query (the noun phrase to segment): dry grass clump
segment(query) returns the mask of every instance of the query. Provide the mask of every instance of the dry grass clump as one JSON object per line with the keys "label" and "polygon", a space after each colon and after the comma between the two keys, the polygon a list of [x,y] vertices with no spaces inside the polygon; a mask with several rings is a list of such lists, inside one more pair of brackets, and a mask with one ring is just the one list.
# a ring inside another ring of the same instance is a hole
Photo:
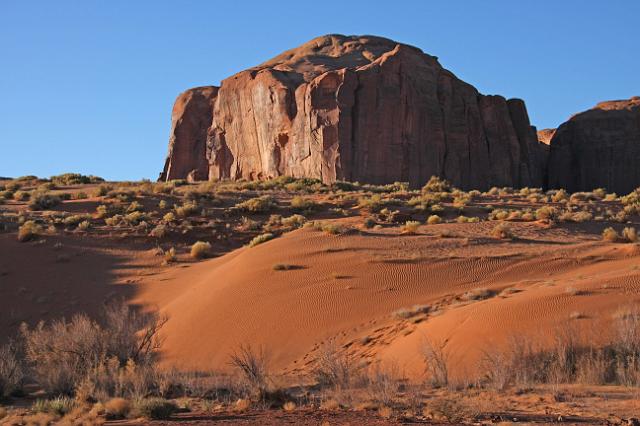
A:
{"label": "dry grass clump", "polygon": [[331,235],[337,235],[345,233],[348,231],[348,228],[340,224],[327,221],[314,221],[311,225],[313,229],[324,232]]}
{"label": "dry grass clump", "polygon": [[18,235],[17,237],[18,241],[23,242],[29,241],[34,239],[43,232],[42,226],[41,226],[32,220],[28,220],[22,224],[19,228]]}
{"label": "dry grass clump", "polygon": [[318,208],[319,204],[314,201],[310,199],[299,196],[292,197],[290,204],[291,208],[300,211],[311,211]]}
{"label": "dry grass clump", "polygon": [[205,258],[209,256],[211,251],[211,243],[202,241],[198,241],[192,245],[190,252],[191,257],[195,259],[201,259]]}
{"label": "dry grass clump", "polygon": [[169,419],[178,409],[177,405],[173,402],[162,398],[144,398],[135,401],[131,410],[134,417],[143,417],[149,419],[160,420]]}
{"label": "dry grass clump", "polygon": [[420,314],[424,314],[428,313],[430,309],[430,305],[415,305],[410,308],[402,308],[393,312],[392,316],[397,319],[408,319]]}
{"label": "dry grass clump", "polygon": [[306,222],[307,221],[306,217],[298,214],[294,214],[294,215],[287,217],[281,219],[281,224],[286,227],[295,228],[299,228],[303,226]]}
{"label": "dry grass clump", "polygon": [[38,413],[46,413],[51,414],[57,416],[63,416],[72,411],[76,406],[76,401],[73,399],[66,396],[60,396],[53,399],[45,400],[47,399],[39,399],[34,402],[31,408],[33,412]]}
{"label": "dry grass clump", "polygon": [[253,238],[249,243],[249,247],[254,247],[272,239],[276,236],[275,235],[271,233],[263,233]]}
{"label": "dry grass clump", "polygon": [[569,199],[569,195],[566,190],[562,189],[555,191],[551,196],[551,200],[554,202],[560,202]]}
{"label": "dry grass clump", "polygon": [[474,289],[467,292],[462,295],[461,299],[465,301],[474,301],[487,299],[495,295],[495,291],[489,289],[483,288]]}
{"label": "dry grass clump", "polygon": [[549,206],[543,206],[536,210],[535,215],[536,219],[539,220],[552,220],[557,217],[558,213],[558,211],[555,207]]}
{"label": "dry grass clump", "polygon": [[186,202],[179,206],[176,205],[174,208],[176,216],[184,218],[190,216],[197,214],[200,210],[198,204],[194,200],[190,202]]}
{"label": "dry grass clump", "polygon": [[295,265],[277,263],[279,264],[274,264],[272,268],[275,271],[285,271],[295,269],[298,267]]}
{"label": "dry grass clump", "polygon": [[481,220],[477,217],[469,217],[462,215],[461,215],[455,220],[459,223],[476,223],[480,221]]}
{"label": "dry grass clump", "polygon": [[60,197],[43,191],[38,190],[31,193],[30,200],[28,205],[31,210],[46,210],[56,206],[61,203]]}
{"label": "dry grass clump", "polygon": [[632,227],[625,227],[622,231],[622,238],[623,238],[628,242],[633,243],[638,241],[638,236],[636,228]]}
{"label": "dry grass clump", "polygon": [[127,417],[131,409],[131,405],[128,400],[120,397],[110,399],[103,404],[106,417],[110,420],[122,419]]}
{"label": "dry grass clump", "polygon": [[287,401],[283,406],[283,410],[289,412],[290,412],[294,411],[297,407],[295,403],[291,401]]}
{"label": "dry grass clump", "polygon": [[437,215],[430,215],[427,220],[427,223],[431,225],[441,223],[442,221],[441,217]]}
{"label": "dry grass clump", "polygon": [[451,184],[447,181],[436,176],[432,176],[426,184],[422,187],[422,193],[432,193],[451,192],[452,188]]}
{"label": "dry grass clump", "polygon": [[164,260],[164,264],[170,264],[176,262],[177,260],[176,250],[175,247],[172,247],[162,253]]}
{"label": "dry grass clump", "polygon": [[602,231],[602,238],[604,241],[611,242],[617,242],[620,237],[618,233],[615,229],[611,227],[608,227]]}
{"label": "dry grass clump", "polygon": [[274,199],[270,196],[261,196],[244,201],[236,204],[235,208],[239,210],[251,213],[265,213],[270,211],[277,207],[277,204]]}
{"label": "dry grass clump", "polygon": [[501,222],[492,229],[491,234],[494,238],[505,239],[513,239],[514,235],[509,224],[505,222]]}
{"label": "dry grass clump", "polygon": [[408,221],[402,226],[401,231],[402,234],[412,235],[416,234],[420,225],[421,225],[419,221]]}
{"label": "dry grass clump", "polygon": [[61,186],[77,185],[84,184],[91,184],[100,183],[104,182],[104,179],[100,177],[91,175],[84,175],[77,173],[65,173],[59,175],[51,176],[50,180],[53,184]]}

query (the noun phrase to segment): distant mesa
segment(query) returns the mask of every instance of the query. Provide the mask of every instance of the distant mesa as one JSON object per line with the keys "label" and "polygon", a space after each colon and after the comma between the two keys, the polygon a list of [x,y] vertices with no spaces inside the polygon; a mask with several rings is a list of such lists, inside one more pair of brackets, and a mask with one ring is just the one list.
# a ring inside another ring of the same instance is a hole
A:
{"label": "distant mesa", "polygon": [[464,189],[486,189],[493,186],[538,187],[553,183],[564,183],[565,175],[551,178],[550,165],[567,158],[566,154],[554,158],[553,137],[537,131],[530,123],[523,100],[483,95],[440,65],[436,57],[424,53],[418,48],[376,36],[325,35],[285,52],[262,64],[238,73],[222,81],[220,87],[208,86],[187,90],[177,98],[173,110],[168,156],[159,180],[266,179],[284,175],[316,178],[326,183],[344,180],[378,184],[405,181],[417,188],[435,174]]}

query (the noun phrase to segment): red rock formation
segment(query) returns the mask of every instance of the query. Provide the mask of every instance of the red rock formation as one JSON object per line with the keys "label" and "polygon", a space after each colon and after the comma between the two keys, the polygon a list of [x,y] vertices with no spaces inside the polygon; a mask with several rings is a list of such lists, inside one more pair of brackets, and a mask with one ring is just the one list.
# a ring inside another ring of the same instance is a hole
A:
{"label": "red rock formation", "polygon": [[556,129],[551,128],[549,129],[544,129],[537,131],[537,137],[539,142],[544,144],[548,146],[550,143],[556,131]]}
{"label": "red rock formation", "polygon": [[592,109],[575,115],[559,127],[551,140],[548,177],[548,185],[552,188],[565,188],[570,191],[582,191],[602,187],[620,194],[627,194],[640,185],[640,168],[638,164],[640,157],[640,97],[634,97],[628,100],[602,102]]}
{"label": "red rock formation", "polygon": [[207,132],[212,123],[213,107],[218,91],[216,87],[210,86],[190,89],[179,95],[174,104],[172,115],[172,123],[169,144],[169,151],[163,171],[160,176],[160,180],[185,179],[190,176],[196,180],[207,180],[209,168],[206,155]]}
{"label": "red rock formation", "polygon": [[[339,179],[380,184],[406,180],[414,186],[422,185],[432,175],[442,176],[461,188],[487,188],[493,186],[539,186],[543,184],[544,166],[541,162],[545,155],[530,124],[524,103],[517,99],[507,100],[499,96],[485,96],[441,66],[436,59],[416,48],[379,37],[330,35],[317,38],[297,48],[286,52],[261,65],[239,73],[223,81],[216,97],[215,88],[208,88],[209,95],[185,93],[176,102],[169,153],[162,179],[183,178],[193,169],[197,178],[265,179],[283,175],[313,177],[329,183]],[[207,133],[205,155],[202,154],[204,125],[210,124]]]}

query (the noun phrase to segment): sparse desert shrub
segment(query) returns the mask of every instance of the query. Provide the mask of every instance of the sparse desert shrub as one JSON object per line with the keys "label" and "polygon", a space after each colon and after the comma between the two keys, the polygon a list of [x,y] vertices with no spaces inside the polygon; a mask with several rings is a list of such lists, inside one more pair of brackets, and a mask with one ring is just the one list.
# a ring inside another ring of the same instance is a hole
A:
{"label": "sparse desert shrub", "polygon": [[163,221],[167,223],[170,223],[176,220],[176,217],[174,213],[172,212],[167,212],[163,217]]}
{"label": "sparse desert shrub", "polygon": [[259,235],[255,237],[250,241],[249,246],[252,247],[256,246],[270,240],[274,238],[274,234],[270,233],[265,233]]}
{"label": "sparse desert shrub", "polygon": [[552,220],[558,215],[558,211],[555,207],[547,206],[543,206],[536,210],[535,215],[537,220]]}
{"label": "sparse desert shrub", "polygon": [[437,387],[447,386],[449,382],[449,360],[448,354],[445,350],[446,341],[439,342],[433,341],[427,338],[424,342],[422,350],[423,359],[426,365],[426,372],[429,380],[432,386]]}
{"label": "sparse desert shrub", "polygon": [[191,257],[195,259],[202,259],[207,257],[210,255],[211,247],[211,243],[202,241],[198,241],[192,245],[190,253]]}
{"label": "sparse desert shrub", "polygon": [[78,215],[74,215],[68,216],[64,219],[63,223],[67,226],[75,226],[84,221],[91,219],[91,215],[79,214]]}
{"label": "sparse desert shrub", "polygon": [[235,208],[244,211],[251,213],[265,213],[270,211],[274,209],[277,205],[273,197],[269,196],[261,196],[244,201],[239,203],[235,205]]}
{"label": "sparse desert shrub", "polygon": [[166,236],[168,231],[167,230],[167,226],[163,224],[159,224],[153,228],[149,233],[149,236],[156,238],[162,238]]}
{"label": "sparse desert shrub", "polygon": [[12,394],[21,390],[25,377],[25,367],[22,353],[18,344],[14,342],[10,342],[0,346],[0,400],[4,399]]}
{"label": "sparse desert shrub", "polygon": [[166,264],[174,263],[177,260],[176,251],[175,247],[172,247],[167,250],[163,252],[164,262]]}
{"label": "sparse desert shrub", "polygon": [[297,408],[295,403],[291,401],[287,401],[283,406],[283,410],[288,412],[292,412],[293,411]]}
{"label": "sparse desert shrub", "polygon": [[268,389],[270,378],[269,364],[270,362],[270,356],[266,348],[261,346],[256,350],[249,345],[240,345],[236,351],[230,357],[230,365],[240,372],[245,382],[246,390],[253,396],[258,396],[261,400],[266,396]]}
{"label": "sparse desert shrub", "polygon": [[436,176],[432,176],[427,183],[423,186],[422,191],[423,193],[444,192],[450,192],[452,188],[449,182]]}
{"label": "sparse desert shrub", "polygon": [[132,412],[135,416],[158,420],[169,419],[174,413],[178,411],[176,404],[168,400],[160,398],[144,398],[135,401],[132,410]]}
{"label": "sparse desert shrub", "polygon": [[374,227],[376,225],[376,221],[372,218],[370,217],[368,217],[364,220],[363,225],[366,229],[370,229]]}
{"label": "sparse desert shrub", "polygon": [[158,208],[162,209],[166,209],[168,205],[167,201],[163,199],[158,202]]}
{"label": "sparse desert shrub", "polygon": [[340,352],[338,346],[334,340],[330,340],[319,349],[313,368],[313,374],[318,384],[322,387],[330,387],[336,389],[347,389],[359,379],[363,371],[363,365],[359,363],[355,357],[346,352]]}
{"label": "sparse desert shrub", "polygon": [[58,205],[61,201],[60,197],[55,195],[50,194],[46,192],[40,191],[33,191],[31,195],[29,203],[29,208],[33,210],[46,210]]}
{"label": "sparse desert shrub", "polygon": [[420,314],[424,314],[428,313],[430,309],[430,305],[415,305],[410,308],[402,308],[393,312],[392,317],[399,319],[408,319]]}
{"label": "sparse desert shrub", "polygon": [[191,202],[186,202],[181,206],[175,206],[175,214],[179,217],[187,217],[196,214],[199,210],[198,204],[193,201]]}
{"label": "sparse desert shrub", "polygon": [[104,403],[104,409],[106,418],[110,420],[121,419],[125,418],[130,413],[131,405],[128,400],[120,397],[116,397],[109,400]]}
{"label": "sparse desert shrub", "polygon": [[137,211],[143,211],[144,209],[143,205],[137,201],[134,201],[130,203],[126,210],[127,213],[129,213]]}
{"label": "sparse desert shrub", "polygon": [[51,181],[56,185],[75,185],[82,184],[99,183],[104,182],[104,179],[100,177],[90,175],[88,176],[77,173],[65,173],[55,176],[51,176]]}
{"label": "sparse desert shrub", "polygon": [[504,220],[508,219],[510,213],[506,210],[502,209],[494,209],[489,213],[488,218],[490,220]]}
{"label": "sparse desert shrub", "polygon": [[294,214],[294,215],[284,218],[280,219],[283,226],[288,227],[299,228],[303,226],[307,219],[303,216],[298,214]]}
{"label": "sparse desert shrub", "polygon": [[401,232],[402,234],[406,234],[411,235],[416,234],[420,225],[420,221],[407,221],[403,227],[402,225]]}
{"label": "sparse desert shrub", "polygon": [[291,201],[290,204],[293,209],[300,211],[310,211],[315,209],[320,205],[314,201],[310,199],[299,196],[294,196]]}
{"label": "sparse desert shrub", "polygon": [[551,197],[552,202],[558,202],[566,200],[569,198],[569,194],[563,189],[559,189],[561,190],[557,190]]}
{"label": "sparse desert shrub", "polygon": [[84,220],[78,224],[77,229],[81,231],[88,231],[91,227],[91,222],[87,220]]}
{"label": "sparse desert shrub", "polygon": [[348,231],[348,228],[340,224],[332,222],[324,221],[315,221],[310,225],[315,229],[326,233],[332,235],[337,235],[342,234]]}
{"label": "sparse desert shrub", "polygon": [[18,191],[13,194],[13,199],[17,201],[24,201],[29,200],[30,196],[30,193],[27,191]]}
{"label": "sparse desert shrub", "polygon": [[430,225],[437,224],[441,223],[441,217],[437,215],[432,215],[428,217],[427,222]]}
{"label": "sparse desert shrub", "polygon": [[294,265],[289,264],[285,264],[277,263],[279,264],[274,264],[272,268],[276,271],[284,271],[294,269],[297,267]]}
{"label": "sparse desert shrub", "polygon": [[20,242],[24,242],[29,241],[35,239],[38,235],[42,233],[43,231],[42,227],[34,221],[29,220],[20,225],[18,233],[18,237],[17,237]]}
{"label": "sparse desert shrub", "polygon": [[622,236],[626,241],[631,243],[639,241],[638,240],[638,236],[636,228],[632,227],[625,227],[622,231]]}
{"label": "sparse desert shrub", "polygon": [[602,231],[602,238],[604,241],[611,242],[615,242],[619,239],[619,235],[617,231],[613,228],[612,227],[608,227]]}
{"label": "sparse desert shrub", "polygon": [[462,295],[461,299],[465,301],[479,300],[483,300],[495,296],[495,291],[484,288],[480,288],[478,289],[474,289],[467,292]]}
{"label": "sparse desert shrub", "polygon": [[511,239],[514,237],[513,233],[509,224],[505,222],[501,222],[494,227],[491,232],[491,235],[496,238],[503,239]]}
{"label": "sparse desert shrub", "polygon": [[35,402],[32,406],[32,410],[37,413],[46,413],[58,416],[63,416],[68,413],[72,411],[76,404],[74,400],[68,397],[64,396],[60,396],[53,399],[47,400],[40,399]]}
{"label": "sparse desert shrub", "polygon": [[71,395],[78,385],[89,379],[104,392],[112,395],[115,391],[115,378],[119,375],[118,370],[127,363],[127,371],[133,371],[133,366],[148,366],[154,361],[153,354],[159,347],[158,333],[167,318],[160,318],[153,314],[147,314],[133,309],[122,301],[104,306],[104,328],[83,314],[75,315],[69,322],[63,319],[55,321],[48,325],[42,322],[32,329],[25,324],[20,328],[25,350],[25,359],[29,364],[34,378],[47,392],[55,394]]}

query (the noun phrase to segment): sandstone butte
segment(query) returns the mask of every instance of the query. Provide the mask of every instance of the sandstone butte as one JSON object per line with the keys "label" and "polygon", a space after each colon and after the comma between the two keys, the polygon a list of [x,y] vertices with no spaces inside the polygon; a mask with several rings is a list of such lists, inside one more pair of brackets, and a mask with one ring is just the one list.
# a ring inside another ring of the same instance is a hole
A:
{"label": "sandstone butte", "polygon": [[[190,89],[179,95],[174,105],[168,155],[159,180],[266,179],[284,175],[316,178],[326,183],[343,180],[377,184],[405,181],[417,188],[435,174],[463,189],[486,189],[493,186],[565,186],[571,189],[594,189],[581,186],[602,181],[606,165],[589,163],[573,153],[582,144],[593,146],[593,140],[573,140],[563,128],[538,132],[530,123],[523,100],[484,95],[441,66],[437,59],[412,46],[375,36],[325,35],[283,53],[260,65],[238,73],[222,81],[220,87],[210,86]],[[576,160],[593,173],[590,179],[583,179]],[[618,191],[619,179],[612,179],[608,189]],[[603,137],[612,141],[616,135]]]}

